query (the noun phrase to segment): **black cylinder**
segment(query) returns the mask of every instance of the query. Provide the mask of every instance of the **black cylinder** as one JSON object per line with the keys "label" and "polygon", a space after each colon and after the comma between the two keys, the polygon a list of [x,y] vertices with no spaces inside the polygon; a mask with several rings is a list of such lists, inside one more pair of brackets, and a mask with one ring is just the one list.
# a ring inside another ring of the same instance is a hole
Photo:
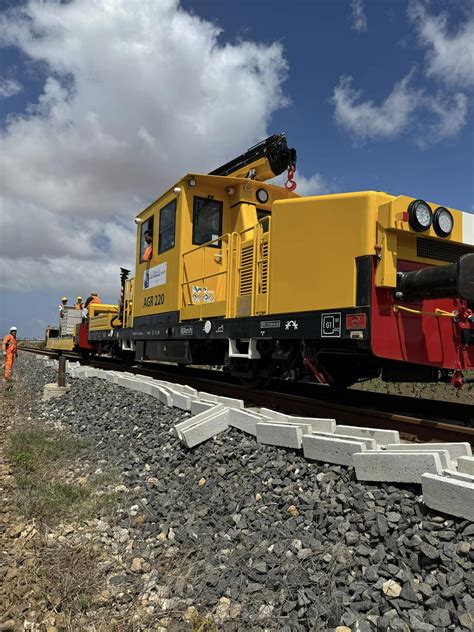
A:
{"label": "black cylinder", "polygon": [[474,254],[466,254],[458,262],[443,266],[433,266],[410,272],[398,273],[396,297],[405,300],[441,298],[462,298],[470,301],[474,299]]}

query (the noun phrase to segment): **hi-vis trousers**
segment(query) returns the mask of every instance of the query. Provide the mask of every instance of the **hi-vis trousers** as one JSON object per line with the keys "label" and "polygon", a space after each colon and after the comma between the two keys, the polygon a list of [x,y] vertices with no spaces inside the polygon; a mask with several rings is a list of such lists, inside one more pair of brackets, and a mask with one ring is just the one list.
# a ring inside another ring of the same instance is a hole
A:
{"label": "hi-vis trousers", "polygon": [[5,380],[10,381],[11,378],[13,365],[15,357],[15,353],[13,352],[9,352],[7,349],[6,355],[4,359],[4,374]]}

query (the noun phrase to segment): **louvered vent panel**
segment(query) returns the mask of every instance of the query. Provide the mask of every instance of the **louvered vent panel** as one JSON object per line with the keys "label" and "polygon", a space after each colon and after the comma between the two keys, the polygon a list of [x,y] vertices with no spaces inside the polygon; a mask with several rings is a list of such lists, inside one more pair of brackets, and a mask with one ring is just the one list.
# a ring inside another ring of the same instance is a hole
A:
{"label": "louvered vent panel", "polygon": [[253,244],[248,244],[250,245],[243,246],[241,251],[240,272],[240,296],[251,294],[252,288],[253,259]]}
{"label": "louvered vent panel", "polygon": [[457,262],[463,254],[473,253],[474,249],[472,246],[460,245],[447,242],[437,241],[425,238],[419,237],[417,239],[417,256],[451,263]]}
{"label": "louvered vent panel", "polygon": [[268,242],[262,244],[262,256],[263,262],[262,260],[261,266],[260,293],[264,294],[267,293],[268,285]]}

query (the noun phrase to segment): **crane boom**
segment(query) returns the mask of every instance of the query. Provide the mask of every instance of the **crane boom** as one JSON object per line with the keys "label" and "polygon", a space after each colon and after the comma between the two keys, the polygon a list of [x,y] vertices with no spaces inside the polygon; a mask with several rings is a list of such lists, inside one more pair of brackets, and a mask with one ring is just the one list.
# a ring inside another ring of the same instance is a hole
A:
{"label": "crane boom", "polygon": [[246,152],[212,171],[209,175],[238,177],[255,179],[263,182],[281,174],[290,167],[294,167],[296,163],[296,149],[288,147],[285,134],[281,133],[270,136],[265,140],[248,149]]}

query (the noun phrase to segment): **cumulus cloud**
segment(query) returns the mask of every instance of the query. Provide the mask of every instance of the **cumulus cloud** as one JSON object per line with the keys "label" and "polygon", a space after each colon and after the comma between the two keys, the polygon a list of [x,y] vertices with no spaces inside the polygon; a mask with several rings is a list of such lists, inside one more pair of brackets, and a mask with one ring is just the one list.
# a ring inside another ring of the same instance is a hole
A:
{"label": "cumulus cloud", "polygon": [[441,80],[450,86],[465,88],[474,86],[474,17],[471,13],[467,19],[461,23],[455,32],[449,32],[448,18],[446,11],[436,16],[429,13],[424,3],[418,0],[414,0],[409,4],[408,15],[418,34],[420,43],[428,49],[426,54],[427,74]]}
{"label": "cumulus cloud", "polygon": [[13,79],[8,79],[0,78],[0,98],[8,98],[17,94],[21,92],[22,88],[21,84],[17,81]]}
{"label": "cumulus cloud", "polygon": [[[352,87],[352,77],[341,77],[333,93],[334,114],[336,122],[356,140],[360,141],[385,139],[391,140],[408,131],[419,146],[424,148],[456,135],[465,124],[467,115],[467,98],[461,92],[452,95],[441,92],[430,96],[420,89],[414,88],[411,81],[415,71],[411,71],[408,75],[395,84],[389,95],[379,105],[370,100],[362,100],[363,92]],[[417,117],[418,113],[422,113],[423,117]]]}
{"label": "cumulus cloud", "polygon": [[352,85],[352,77],[342,76],[334,90],[332,101],[335,107],[335,120],[355,137],[363,140],[380,138],[392,139],[406,129],[413,113],[417,109],[421,92],[409,86],[412,72],[395,84],[391,92],[380,105],[374,104],[371,100],[361,101],[362,91],[354,89]]}
{"label": "cumulus cloud", "polygon": [[42,287],[57,287],[59,292],[74,292],[80,280],[86,278],[97,287],[117,283],[119,264],[130,264],[134,246],[132,217],[186,171],[208,171],[265,137],[271,112],[287,104],[281,87],[288,69],[280,43],[262,44],[246,41],[220,44],[220,28],[182,9],[177,0],[72,0],[66,4],[51,0],[30,0],[26,5],[0,14],[0,45],[16,47],[45,76],[41,97],[22,115],[10,114],[0,134],[0,263],[3,287],[25,290]]}
{"label": "cumulus cloud", "polygon": [[363,32],[368,30],[368,25],[367,18],[365,14],[364,0],[352,0],[351,4],[352,12],[352,29],[358,32]]}
{"label": "cumulus cloud", "polygon": [[431,120],[428,119],[424,124],[418,124],[420,131],[416,138],[416,142],[421,148],[425,148],[442,140],[455,136],[465,126],[468,109],[468,100],[466,96],[460,92],[453,95],[447,95],[443,93],[439,93],[433,98],[424,101],[426,108],[432,115]]}

